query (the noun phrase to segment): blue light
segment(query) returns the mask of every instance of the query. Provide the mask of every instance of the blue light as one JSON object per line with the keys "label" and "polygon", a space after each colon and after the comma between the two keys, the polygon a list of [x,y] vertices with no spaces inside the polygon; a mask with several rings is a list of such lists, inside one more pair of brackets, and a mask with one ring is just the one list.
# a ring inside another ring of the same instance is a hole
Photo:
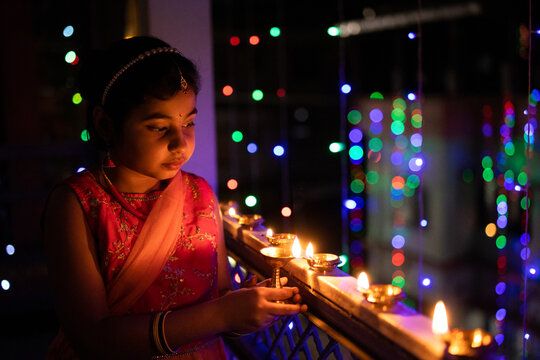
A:
{"label": "blue light", "polygon": [[69,25],[65,27],[63,31],[63,36],[67,38],[68,37],[72,36],[74,32],[74,30],[73,26]]}
{"label": "blue light", "polygon": [[77,169],[77,173],[79,173],[87,169],[84,167],[80,167]]}
{"label": "blue light", "polygon": [[274,156],[275,155],[279,157],[284,155],[285,151],[284,147],[280,145],[276,145],[273,149]]}
{"label": "blue light", "polygon": [[346,94],[350,93],[351,89],[351,86],[349,84],[345,84],[341,86],[341,92],[345,94]]}
{"label": "blue light", "polygon": [[428,277],[427,277],[422,280],[422,284],[424,287],[428,287],[430,286],[432,282],[430,278]]}
{"label": "blue light", "polygon": [[497,343],[499,346],[503,343],[504,339],[504,335],[502,334],[496,334],[494,338]]}
{"label": "blue light", "polygon": [[420,222],[420,226],[424,227],[424,228],[426,227],[428,223],[426,219],[422,219]]}
{"label": "blue light", "polygon": [[363,133],[362,133],[361,129],[355,128],[349,132],[349,138],[352,143],[357,143],[361,141],[363,137]]}
{"label": "blue light", "polygon": [[416,100],[416,96],[415,93],[411,92],[407,94],[407,96],[408,100],[412,101]]}
{"label": "blue light", "polygon": [[6,253],[9,255],[13,255],[15,252],[15,247],[13,245],[9,244],[6,247]]}
{"label": "blue light", "polygon": [[495,291],[498,295],[502,295],[505,291],[506,289],[506,285],[505,282],[500,282],[496,285],[495,290]]}
{"label": "blue light", "polygon": [[0,283],[1,286],[3,290],[7,291],[8,289],[9,291],[10,286],[10,282],[7,280],[3,279]]}
{"label": "blue light", "polygon": [[288,325],[289,330],[292,330],[294,326],[294,323],[291,321]]}
{"label": "blue light", "polygon": [[503,321],[505,319],[506,315],[506,309],[502,308],[497,311],[495,316],[498,321]]}
{"label": "blue light", "polygon": [[254,153],[256,152],[258,148],[256,144],[254,143],[249,143],[247,146],[247,151],[250,153]]}
{"label": "blue light", "polygon": [[537,269],[535,267],[531,267],[529,270],[529,273],[534,276],[535,275],[538,273]]}
{"label": "blue light", "polygon": [[399,249],[403,248],[403,247],[405,243],[405,238],[401,235],[395,235],[392,239],[391,243],[394,248]]}
{"label": "blue light", "polygon": [[410,39],[414,39],[416,38],[416,34],[413,32],[409,32],[408,34],[408,38]]}
{"label": "blue light", "polygon": [[356,208],[357,205],[355,201],[351,199],[348,199],[344,201],[344,205],[347,209],[351,210]]}
{"label": "blue light", "polygon": [[529,340],[530,336],[530,334],[529,333],[525,333],[524,336],[525,340]]}

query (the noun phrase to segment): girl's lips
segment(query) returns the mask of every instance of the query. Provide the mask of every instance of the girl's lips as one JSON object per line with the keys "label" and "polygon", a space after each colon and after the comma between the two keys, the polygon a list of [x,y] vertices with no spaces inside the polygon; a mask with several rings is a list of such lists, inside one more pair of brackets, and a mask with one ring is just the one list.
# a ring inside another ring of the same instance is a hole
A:
{"label": "girl's lips", "polygon": [[182,160],[178,160],[178,161],[171,162],[162,164],[162,166],[168,169],[172,170],[176,170],[180,168],[182,166],[183,162]]}

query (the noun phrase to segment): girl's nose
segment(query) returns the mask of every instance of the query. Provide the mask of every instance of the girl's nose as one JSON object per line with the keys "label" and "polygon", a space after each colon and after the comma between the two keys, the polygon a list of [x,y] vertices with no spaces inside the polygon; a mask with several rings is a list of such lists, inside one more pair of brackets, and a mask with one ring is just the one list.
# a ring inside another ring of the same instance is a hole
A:
{"label": "girl's nose", "polygon": [[186,142],[185,141],[183,132],[181,127],[175,127],[169,129],[169,139],[168,150],[171,151],[175,151],[182,150],[185,146]]}

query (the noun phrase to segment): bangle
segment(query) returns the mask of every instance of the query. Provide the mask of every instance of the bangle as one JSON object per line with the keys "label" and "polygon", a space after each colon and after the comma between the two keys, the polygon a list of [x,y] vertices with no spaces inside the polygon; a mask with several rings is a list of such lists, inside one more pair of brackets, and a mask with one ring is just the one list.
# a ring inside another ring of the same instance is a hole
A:
{"label": "bangle", "polygon": [[165,352],[159,338],[159,322],[163,313],[164,312],[155,313],[152,319],[152,337],[153,343],[159,354],[165,354]]}
{"label": "bangle", "polygon": [[171,348],[168,344],[165,334],[165,319],[169,313],[171,313],[170,309],[169,311],[164,312],[162,316],[161,317],[159,329],[160,330],[159,334],[160,336],[159,338],[163,346],[165,351],[169,354],[173,354],[177,353],[173,350]]}

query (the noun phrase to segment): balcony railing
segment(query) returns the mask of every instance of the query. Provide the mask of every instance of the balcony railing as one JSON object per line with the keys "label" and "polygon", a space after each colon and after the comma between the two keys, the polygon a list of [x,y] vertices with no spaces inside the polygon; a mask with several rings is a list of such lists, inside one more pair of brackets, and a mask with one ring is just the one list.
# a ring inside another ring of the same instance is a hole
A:
{"label": "balcony railing", "polygon": [[[393,359],[424,359],[429,360],[446,358],[446,343],[432,333],[431,320],[400,303],[386,309],[368,302],[356,288],[357,279],[338,269],[325,273],[317,272],[310,268],[305,259],[294,259],[282,268],[283,275],[288,277],[290,285],[298,286],[303,300],[309,307],[308,313],[282,319],[267,330],[234,339],[227,339],[228,346],[242,359]],[[250,229],[240,225],[236,218],[227,215],[226,206],[222,204],[225,235],[233,277],[237,284],[241,283],[249,273],[254,274],[261,278],[270,278],[273,270],[260,252],[262,248],[270,245],[266,236],[266,229],[261,226]]]}

